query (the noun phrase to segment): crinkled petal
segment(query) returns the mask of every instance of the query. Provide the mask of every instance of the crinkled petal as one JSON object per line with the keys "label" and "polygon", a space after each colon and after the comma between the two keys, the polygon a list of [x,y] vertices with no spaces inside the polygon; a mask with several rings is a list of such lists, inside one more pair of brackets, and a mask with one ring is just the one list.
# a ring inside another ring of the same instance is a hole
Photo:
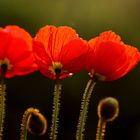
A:
{"label": "crinkled petal", "polygon": [[102,33],[99,35],[99,39],[102,41],[109,41],[116,42],[120,42],[121,39],[120,36],[110,30],[108,31],[106,31]]}
{"label": "crinkled petal", "polygon": [[[49,55],[46,51],[44,45],[42,43],[35,41],[33,41],[33,51],[36,63],[38,64],[39,69],[42,73],[46,73],[45,76],[47,74],[49,70],[49,66],[53,65],[52,64],[52,60]],[[44,72],[45,71],[47,72]]]}
{"label": "crinkled petal", "polygon": [[85,58],[88,52],[89,48],[87,45],[87,43],[81,39],[76,39],[72,41],[65,46],[61,51],[60,56],[60,60],[63,66],[64,71],[68,71],[69,73],[72,72],[70,73],[75,73],[82,70],[84,67],[85,69],[85,62],[86,64],[85,60],[86,60]]}
{"label": "crinkled petal", "polygon": [[78,38],[77,34],[76,34],[75,30],[72,29],[72,28],[65,26],[61,26],[57,28],[54,26],[46,26],[42,28],[41,28],[38,33],[37,33],[35,38],[34,40],[42,43],[43,45],[44,43],[45,48],[49,55],[53,60],[54,61],[58,61],[59,57],[59,54],[62,48],[70,41],[76,38]]}
{"label": "crinkled petal", "polygon": [[91,64],[93,68],[95,71],[96,72],[100,74],[105,76],[112,73],[121,66],[122,66],[127,59],[125,55],[125,51],[124,47],[123,47],[119,44],[111,42],[104,42],[102,43],[98,46],[96,46],[96,49],[92,55],[93,55],[92,58],[92,64]]}
{"label": "crinkled petal", "polygon": [[106,31],[102,33],[97,37],[93,38],[90,40],[88,41],[90,42],[88,42],[91,47],[94,48],[94,46],[98,45],[103,42],[109,41],[118,43],[122,43],[119,41],[121,40],[120,36],[116,34],[110,30],[108,31]]}

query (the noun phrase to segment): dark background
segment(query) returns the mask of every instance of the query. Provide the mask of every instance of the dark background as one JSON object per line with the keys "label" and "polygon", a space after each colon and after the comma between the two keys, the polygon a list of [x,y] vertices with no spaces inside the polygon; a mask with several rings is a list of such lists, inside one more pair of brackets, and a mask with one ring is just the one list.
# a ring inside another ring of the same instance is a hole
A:
{"label": "dark background", "polygon": [[[88,40],[93,37],[104,31],[111,29],[115,32],[121,35],[123,41],[128,44],[133,45],[140,49],[140,1],[138,0],[66,0],[4,0],[0,0],[0,26],[3,27],[10,24],[15,24],[27,30],[34,37],[36,32],[43,26],[47,24],[52,24],[57,26],[62,25],[67,25],[72,27],[77,30],[78,34],[83,38]],[[107,124],[107,128],[105,140],[140,140],[140,67],[140,63],[132,71],[122,78],[118,80],[110,82],[101,82],[97,84],[93,92],[89,108],[88,118],[86,127],[85,140],[91,140],[95,139],[97,122],[98,122],[97,111],[97,105],[100,99],[107,96],[115,97],[119,100],[120,106],[120,113],[118,118],[113,122]],[[53,93],[54,81],[45,77],[38,72],[33,73],[25,76],[11,78],[6,80],[7,85],[6,116],[4,134],[4,140],[19,140],[20,136],[20,126],[23,113],[28,107],[36,107],[43,113],[48,120],[48,131],[49,133],[51,118],[52,103]],[[75,140],[75,133],[79,112],[81,97],[89,77],[86,71],[75,74],[73,77],[67,78],[62,81],[63,87],[61,102],[60,118],[58,140]],[[48,133],[45,136],[40,137],[35,137],[29,134],[28,137],[29,140],[48,140]]]}

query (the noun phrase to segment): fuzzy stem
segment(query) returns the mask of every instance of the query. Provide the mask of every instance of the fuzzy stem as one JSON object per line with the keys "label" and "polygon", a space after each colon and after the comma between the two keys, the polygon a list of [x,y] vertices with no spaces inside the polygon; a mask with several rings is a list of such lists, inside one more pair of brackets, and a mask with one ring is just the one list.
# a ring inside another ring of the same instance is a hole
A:
{"label": "fuzzy stem", "polygon": [[29,121],[32,115],[32,113],[34,109],[33,108],[29,108],[31,109],[26,110],[23,116],[21,127],[21,135],[20,133],[21,137],[20,135],[20,140],[27,140],[28,127]]}
{"label": "fuzzy stem", "polygon": [[104,140],[105,131],[106,125],[106,121],[102,120],[104,119],[99,119],[98,123],[96,136],[96,140]]}
{"label": "fuzzy stem", "polygon": [[52,120],[51,130],[50,135],[50,139],[52,140],[56,140],[57,139],[57,135],[58,131],[57,132],[59,119],[58,117],[59,115],[60,101],[61,89],[62,85],[60,83],[59,79],[56,79],[56,82],[54,88],[54,92],[53,105]]}
{"label": "fuzzy stem", "polygon": [[6,94],[6,91],[5,93],[6,87],[4,79],[4,74],[2,73],[1,77],[0,81],[1,79],[0,83],[1,81],[0,86],[0,140],[2,140],[4,126],[5,112],[5,108],[6,104],[5,106],[6,96],[5,98]]}
{"label": "fuzzy stem", "polygon": [[91,95],[91,94],[96,83],[95,83],[93,79],[90,79],[87,84],[83,95],[83,99],[82,100],[80,113],[79,118],[77,129],[76,136],[76,140],[83,140],[84,134],[83,134],[85,130],[86,118],[87,120],[88,107]]}

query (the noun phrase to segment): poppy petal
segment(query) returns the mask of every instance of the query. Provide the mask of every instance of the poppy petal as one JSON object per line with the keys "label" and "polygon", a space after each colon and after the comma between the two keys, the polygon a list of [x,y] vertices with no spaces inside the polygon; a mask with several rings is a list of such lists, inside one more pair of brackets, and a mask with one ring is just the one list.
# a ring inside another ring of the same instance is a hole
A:
{"label": "poppy petal", "polygon": [[53,61],[57,61],[59,57],[59,54],[62,48],[70,41],[76,38],[78,38],[77,34],[76,34],[75,30],[72,29],[72,28],[65,26],[61,26],[57,28],[54,26],[46,26],[42,28],[41,28],[37,34],[34,40],[37,41],[38,41],[44,44],[46,51],[49,52],[50,57],[52,57]]}
{"label": "poppy petal", "polygon": [[64,71],[65,70],[68,70],[69,72],[74,73],[79,71],[83,69],[84,67],[85,69],[85,58],[89,49],[89,47],[88,47],[86,42],[81,39],[76,39],[70,42],[64,47],[63,48],[61,51],[60,56],[60,60],[63,66]]}
{"label": "poppy petal", "polygon": [[20,28],[17,26],[6,26],[6,29],[5,27],[4,32],[7,32],[9,35],[7,50],[7,54],[6,54],[9,59],[15,63],[25,59],[26,58],[28,58],[28,55],[29,57],[32,51],[32,38],[24,29]]}
{"label": "poppy petal", "polygon": [[8,43],[7,39],[8,41],[8,35],[6,33],[5,34],[1,28],[0,33],[0,49],[1,47],[0,52],[0,59],[4,59],[4,58],[6,54],[6,48],[8,45],[7,41]]}

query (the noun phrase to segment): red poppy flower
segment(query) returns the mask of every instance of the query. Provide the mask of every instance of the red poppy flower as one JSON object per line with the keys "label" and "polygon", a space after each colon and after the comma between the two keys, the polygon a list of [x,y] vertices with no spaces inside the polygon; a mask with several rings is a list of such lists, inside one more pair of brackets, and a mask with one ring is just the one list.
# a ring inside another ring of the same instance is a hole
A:
{"label": "red poppy flower", "polygon": [[[11,25],[11,26],[9,25],[4,28],[0,28],[0,66],[2,67],[4,64],[7,68],[7,69],[5,77],[8,78],[12,77],[16,75],[23,75],[32,72],[37,69],[37,65],[34,63],[34,59],[32,51],[32,37],[23,29],[17,26]],[[2,70],[1,68],[0,69]]]}
{"label": "red poppy flower", "polygon": [[54,26],[46,26],[42,28],[39,31],[36,35],[33,42],[33,47],[36,60],[37,63],[42,74],[50,78],[55,79],[56,79],[57,74],[59,74],[59,78],[61,79],[67,76],[73,75],[71,74],[80,71],[84,67],[85,63],[84,64],[85,58],[85,56],[89,48],[86,42],[79,38],[75,31],[72,28],[64,26],[61,26],[57,28]]}
{"label": "red poppy flower", "polygon": [[99,75],[100,80],[115,80],[125,75],[126,74],[138,63],[139,59],[139,53],[137,48],[124,44],[121,40],[120,36],[111,31],[108,31],[101,33],[100,36],[92,39],[88,42],[91,49],[89,54],[88,56],[87,69],[91,75],[92,77],[95,73],[98,77]]}

